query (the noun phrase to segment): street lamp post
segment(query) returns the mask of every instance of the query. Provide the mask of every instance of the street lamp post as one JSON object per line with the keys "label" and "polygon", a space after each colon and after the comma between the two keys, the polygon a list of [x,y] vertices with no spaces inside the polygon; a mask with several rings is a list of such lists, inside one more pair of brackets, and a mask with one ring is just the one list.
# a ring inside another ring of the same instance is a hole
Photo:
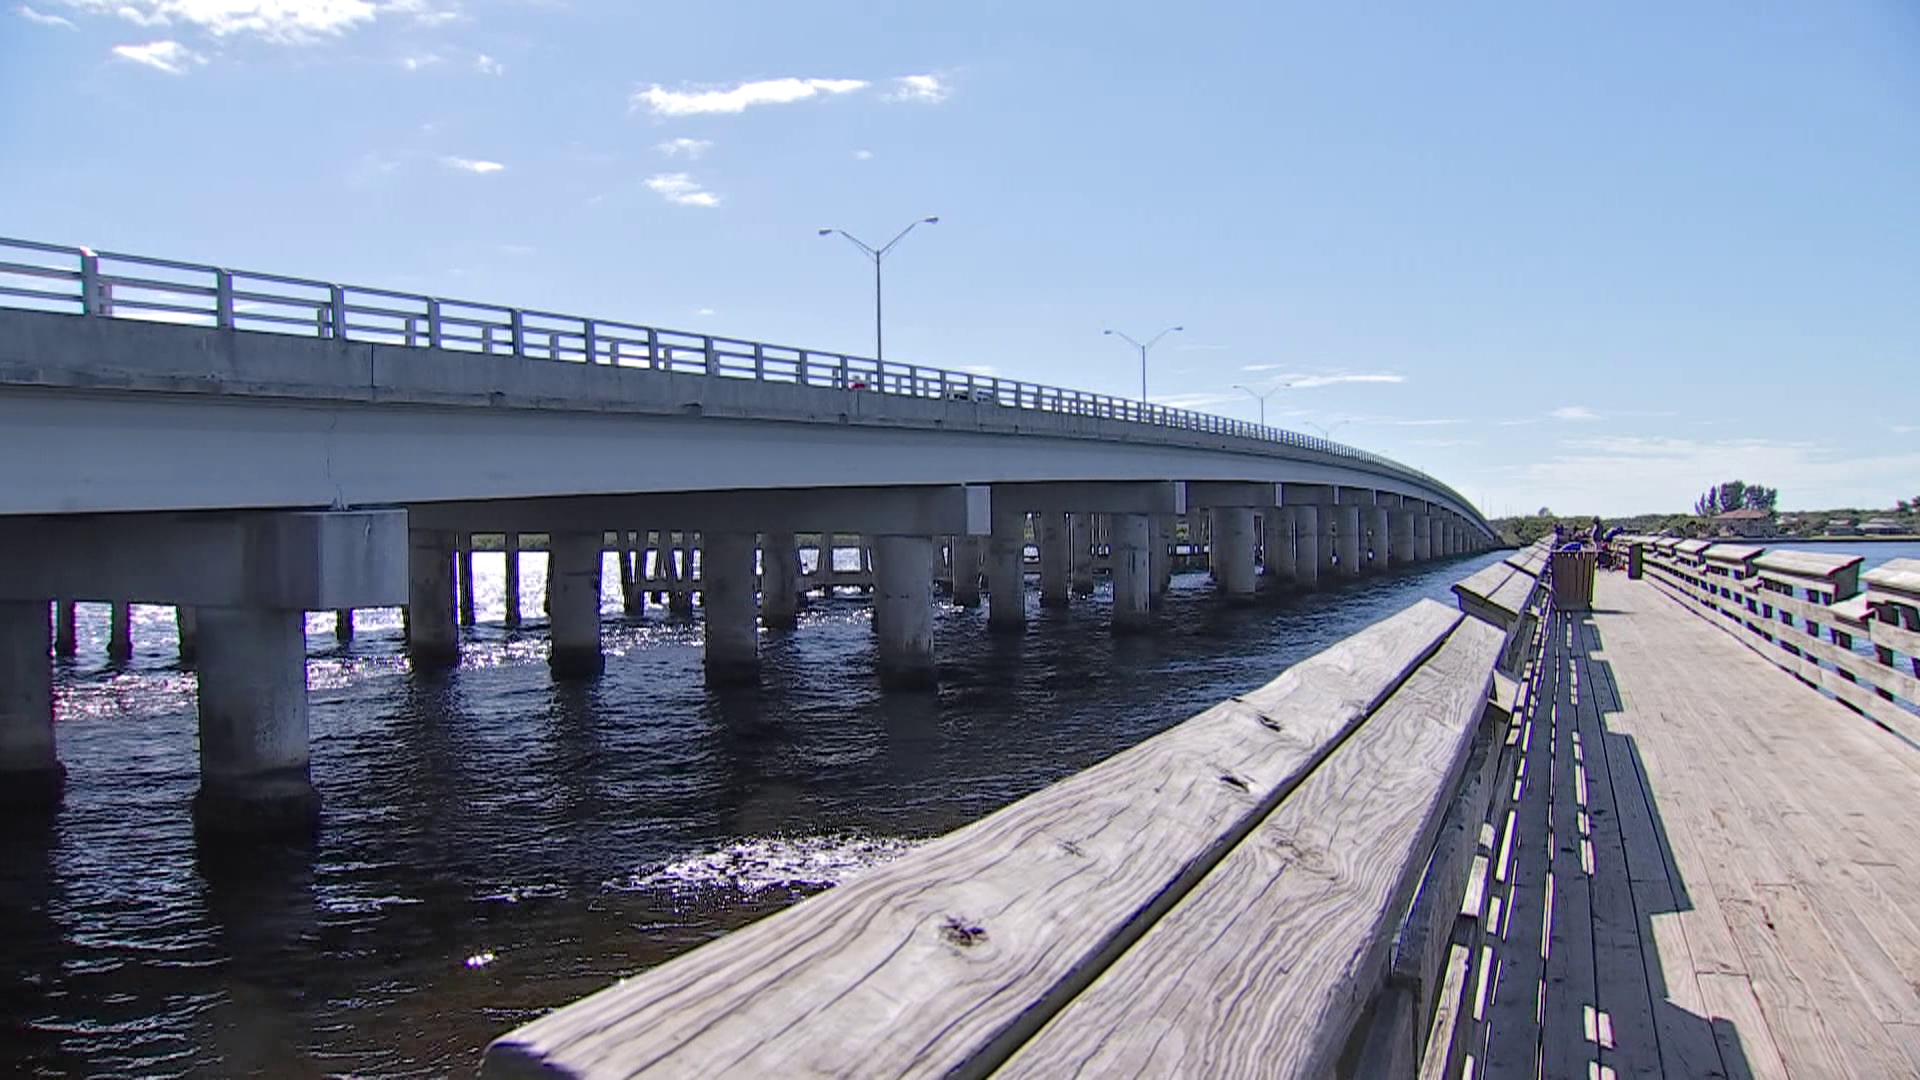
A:
{"label": "street lamp post", "polygon": [[1118,337],[1127,342],[1139,351],[1141,362],[1141,390],[1140,399],[1144,405],[1147,400],[1147,363],[1148,353],[1152,346],[1169,333],[1183,331],[1184,326],[1172,326],[1161,331],[1143,344],[1126,334],[1112,329],[1104,329],[1102,334]]}
{"label": "street lamp post", "polygon": [[1259,423],[1262,428],[1266,427],[1265,408],[1267,399],[1275,393],[1290,386],[1290,383],[1282,383],[1271,388],[1264,393],[1258,392],[1244,385],[1234,384],[1232,388],[1242,390],[1257,400],[1259,404]]}
{"label": "street lamp post", "polygon": [[1302,421],[1305,425],[1319,431],[1323,438],[1332,442],[1332,432],[1337,430],[1351,422],[1351,419],[1343,419],[1333,424],[1331,429],[1310,421]]}
{"label": "street lamp post", "polygon": [[877,363],[883,359],[882,308],[882,277],[881,268],[884,257],[896,246],[920,223],[934,224],[939,222],[938,216],[930,216],[911,223],[886,244],[878,248],[874,248],[841,229],[833,228],[822,228],[818,230],[819,236],[839,235],[850,242],[872,260],[874,267],[875,344],[874,358]]}

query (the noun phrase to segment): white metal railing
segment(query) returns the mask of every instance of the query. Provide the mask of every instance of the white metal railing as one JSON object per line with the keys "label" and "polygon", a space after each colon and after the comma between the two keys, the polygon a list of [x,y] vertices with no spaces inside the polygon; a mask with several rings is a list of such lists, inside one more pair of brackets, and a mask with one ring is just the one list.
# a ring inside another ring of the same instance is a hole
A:
{"label": "white metal railing", "polygon": [[1326,439],[1206,413],[1008,379],[613,321],[477,303],[0,237],[0,306],[205,327],[214,327],[654,370],[951,400],[1124,421],[1251,439],[1361,461],[1413,479],[1471,507],[1459,494],[1427,474],[1390,459]]}

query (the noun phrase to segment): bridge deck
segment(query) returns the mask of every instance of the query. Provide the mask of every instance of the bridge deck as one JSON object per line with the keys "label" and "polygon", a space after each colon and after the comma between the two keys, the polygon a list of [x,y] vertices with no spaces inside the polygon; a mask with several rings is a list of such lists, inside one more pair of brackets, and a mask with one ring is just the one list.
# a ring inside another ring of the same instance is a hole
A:
{"label": "bridge deck", "polygon": [[1601,574],[1593,613],[1558,614],[1550,632],[1536,711],[1523,735],[1522,794],[1515,807],[1512,860],[1490,891],[1503,910],[1489,916],[1500,967],[1471,1043],[1481,1076],[1889,1076],[1920,1076],[1920,1072],[1920,749],[1799,683],[1653,585]]}

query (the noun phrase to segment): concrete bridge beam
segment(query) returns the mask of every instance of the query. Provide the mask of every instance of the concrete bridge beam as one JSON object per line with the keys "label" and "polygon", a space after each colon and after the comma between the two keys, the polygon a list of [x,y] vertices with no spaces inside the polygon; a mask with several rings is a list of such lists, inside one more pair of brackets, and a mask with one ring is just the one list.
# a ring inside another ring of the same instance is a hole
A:
{"label": "concrete bridge beam", "polygon": [[554,530],[603,531],[622,521],[654,521],[685,532],[725,529],[745,533],[834,531],[867,535],[985,535],[989,528],[992,489],[979,485],[933,485],[921,486],[791,488],[603,495],[584,495],[414,504],[408,507],[414,527],[477,531],[545,532]]}
{"label": "concrete bridge beam", "polygon": [[879,678],[883,688],[901,690],[932,689],[938,681],[934,651],[931,576],[933,542],[929,537],[881,536],[874,538],[875,608]]}
{"label": "concrete bridge beam", "polygon": [[1124,513],[1112,515],[1110,527],[1111,570],[1113,598],[1112,625],[1116,632],[1129,632],[1145,629],[1151,625],[1151,567],[1149,557],[1151,527],[1147,515]]}
{"label": "concrete bridge beam", "polygon": [[1017,511],[1062,511],[1070,513],[1114,513],[1181,514],[1187,511],[1187,484],[1163,481],[1063,481],[998,483],[992,484],[994,505]]}
{"label": "concrete bridge beam", "polygon": [[1184,486],[1187,511],[1228,507],[1270,508],[1281,504],[1281,484],[1267,482],[1227,481],[1187,481]]}
{"label": "concrete bridge beam", "polygon": [[44,601],[0,601],[0,806],[12,811],[57,807],[63,793],[65,770],[58,760],[55,741],[50,650],[53,644],[49,605]]}
{"label": "concrete bridge beam", "polygon": [[754,685],[759,679],[759,666],[754,583],[755,535],[747,532],[704,532],[701,556],[701,578],[704,625],[704,662],[706,683],[711,686]]}

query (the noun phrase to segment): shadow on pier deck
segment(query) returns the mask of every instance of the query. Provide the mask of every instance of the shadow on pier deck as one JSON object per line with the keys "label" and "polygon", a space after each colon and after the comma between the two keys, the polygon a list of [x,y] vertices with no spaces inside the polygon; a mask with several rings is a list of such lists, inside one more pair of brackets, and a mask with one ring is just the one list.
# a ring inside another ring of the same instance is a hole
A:
{"label": "shadow on pier deck", "polygon": [[1522,726],[1518,793],[1489,892],[1488,938],[1498,963],[1484,966],[1468,1049],[1476,1076],[1892,1077],[1920,1075],[1920,849],[1920,753],[1900,737],[1794,679],[1659,587],[1602,574],[1592,612],[1557,612],[1547,628],[1535,708]]}

